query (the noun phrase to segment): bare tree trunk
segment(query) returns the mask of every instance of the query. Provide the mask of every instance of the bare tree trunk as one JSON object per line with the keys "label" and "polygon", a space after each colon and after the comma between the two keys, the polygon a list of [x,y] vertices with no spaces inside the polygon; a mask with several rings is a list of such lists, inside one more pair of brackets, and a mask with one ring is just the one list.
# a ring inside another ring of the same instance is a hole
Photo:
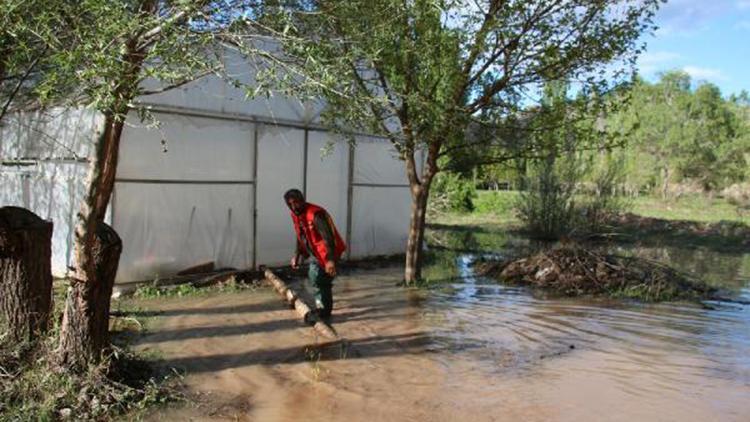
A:
{"label": "bare tree trunk", "polygon": [[407,244],[405,270],[404,280],[408,284],[413,284],[420,280],[422,276],[423,248],[426,212],[429,186],[419,185],[411,187],[412,194],[412,198],[410,222]]}
{"label": "bare tree trunk", "polygon": [[7,326],[11,340],[15,342],[33,342],[48,329],[52,306],[51,243],[53,223],[42,219],[27,209],[9,206],[0,208],[0,310]]}
{"label": "bare tree trunk", "polygon": [[663,169],[663,174],[664,176],[662,188],[662,198],[666,200],[669,196],[670,173],[670,171],[669,166],[665,166]]}
{"label": "bare tree trunk", "polygon": [[412,200],[409,231],[407,243],[404,280],[406,284],[413,284],[421,280],[421,275],[423,259],[423,249],[426,213],[431,183],[438,170],[437,163],[437,154],[440,148],[440,143],[435,142],[430,145],[424,171],[421,178],[419,174],[413,150],[407,158],[406,165],[407,174],[410,185],[411,196]]}
{"label": "bare tree trunk", "polygon": [[[109,345],[108,330],[109,313],[112,289],[122,247],[121,241],[113,229],[103,222],[114,186],[118,161],[120,141],[129,103],[136,94],[145,53],[138,50],[138,38],[135,36],[125,43],[123,59],[128,65],[112,90],[112,105],[104,112],[104,125],[98,136],[87,182],[88,190],[84,198],[75,232],[75,274],[72,278],[63,316],[58,353],[58,361],[63,367],[76,371],[84,370],[90,365],[99,362]],[[155,13],[157,1],[143,0],[139,8],[146,13]]]}

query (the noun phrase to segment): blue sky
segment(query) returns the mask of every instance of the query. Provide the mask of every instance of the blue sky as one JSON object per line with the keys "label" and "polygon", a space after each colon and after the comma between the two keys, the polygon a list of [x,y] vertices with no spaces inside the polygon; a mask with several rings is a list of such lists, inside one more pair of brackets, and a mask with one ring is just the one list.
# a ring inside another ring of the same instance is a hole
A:
{"label": "blue sky", "polygon": [[718,85],[725,96],[745,90],[750,91],[750,0],[669,0],[657,13],[655,22],[660,28],[652,35],[646,35],[643,40],[647,42],[647,50],[639,59],[639,71],[648,80],[654,81],[658,79],[658,73],[669,69],[681,69],[689,73],[693,78],[694,82],[707,81]]}

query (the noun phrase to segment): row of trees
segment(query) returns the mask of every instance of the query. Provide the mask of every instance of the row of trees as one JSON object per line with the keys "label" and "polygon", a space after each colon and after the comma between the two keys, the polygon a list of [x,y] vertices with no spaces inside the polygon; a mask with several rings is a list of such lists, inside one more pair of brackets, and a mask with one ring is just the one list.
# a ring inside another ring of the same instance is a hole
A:
{"label": "row of trees", "polygon": [[747,92],[725,99],[717,86],[709,83],[699,83],[694,89],[688,74],[678,71],[664,73],[657,83],[652,84],[640,79],[632,87],[630,104],[609,119],[611,125],[632,127],[620,156],[628,163],[626,181],[640,191],[657,192],[666,197],[670,194],[672,184],[691,181],[706,191],[719,190],[735,183],[750,180],[750,120],[748,114],[750,103]]}
{"label": "row of trees", "polygon": [[[614,106],[608,112],[582,109],[577,102],[590,100],[579,96],[573,101],[563,93],[563,101],[558,100],[557,112],[533,107],[526,112],[537,116],[536,120],[556,121],[561,128],[537,134],[531,129],[505,135],[522,141],[515,144],[539,148],[545,145],[563,145],[567,142],[577,151],[579,166],[583,172],[579,181],[592,183],[600,173],[616,162],[620,167],[619,190],[631,194],[656,194],[665,197],[686,186],[703,191],[718,191],[733,184],[750,181],[750,95],[746,92],[724,98],[717,86],[710,83],[693,83],[689,75],[679,70],[663,73],[658,82],[650,83],[638,76],[633,83],[610,95],[608,100]],[[533,158],[522,157],[501,165],[480,167],[476,172],[479,182],[489,186],[498,181],[512,181],[515,188],[523,189]],[[456,157],[459,163],[458,169],[467,172],[466,160]],[[559,142],[549,142],[549,137],[559,137]],[[564,110],[565,117],[559,116],[560,110]]]}

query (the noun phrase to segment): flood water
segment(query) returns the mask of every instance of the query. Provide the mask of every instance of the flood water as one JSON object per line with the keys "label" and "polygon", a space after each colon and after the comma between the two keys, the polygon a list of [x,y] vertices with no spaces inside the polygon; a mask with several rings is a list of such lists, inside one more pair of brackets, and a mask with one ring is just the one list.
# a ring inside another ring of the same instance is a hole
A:
{"label": "flood water", "polygon": [[[353,272],[336,279],[334,325],[346,343],[327,345],[283,307],[270,290],[143,303],[146,308],[158,308],[162,313],[156,328],[140,340],[137,348],[160,351],[164,364],[187,371],[186,381],[196,404],[161,410],[154,418],[209,420],[342,420],[601,421],[750,421],[750,306],[713,302],[710,307],[679,303],[653,304],[603,300],[544,297],[522,288],[508,287],[473,274],[470,261],[483,254],[502,254],[540,247],[524,239],[499,232],[434,229],[430,235],[431,255],[424,275],[435,282],[433,289],[411,290],[394,286],[401,276],[398,267]],[[647,256],[700,276],[738,298],[750,299],[750,254],[661,245],[639,246],[620,246],[620,252]]]}

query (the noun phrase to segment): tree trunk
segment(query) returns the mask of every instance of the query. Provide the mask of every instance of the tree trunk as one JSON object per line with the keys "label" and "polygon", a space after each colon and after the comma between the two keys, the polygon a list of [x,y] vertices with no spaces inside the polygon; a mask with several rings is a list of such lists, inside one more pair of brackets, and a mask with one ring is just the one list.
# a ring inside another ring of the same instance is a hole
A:
{"label": "tree trunk", "polygon": [[75,273],[71,280],[64,310],[58,356],[60,364],[73,371],[84,370],[91,364],[97,363],[108,346],[108,329],[110,298],[122,247],[120,239],[114,231],[103,222],[106,208],[114,186],[120,139],[124,122],[124,113],[105,115],[103,128],[98,136],[87,182],[88,190],[79,214],[75,234]]}
{"label": "tree trunk", "polygon": [[86,369],[89,365],[98,363],[109,346],[109,327],[110,301],[122,247],[122,241],[114,230],[107,223],[100,222],[97,227],[95,239],[92,246],[92,258],[95,268],[94,278],[86,281],[74,280],[68,290],[63,319],[60,343],[60,363],[75,371]]}
{"label": "tree trunk", "polygon": [[[122,247],[120,239],[114,231],[103,222],[114,186],[118,161],[120,140],[129,105],[136,94],[145,55],[144,50],[138,50],[139,34],[129,39],[123,46],[124,52],[122,59],[127,65],[118,79],[113,79],[112,104],[104,110],[104,122],[102,130],[98,133],[87,181],[87,191],[79,214],[75,232],[75,274],[72,278],[64,311],[58,355],[59,364],[74,371],[84,370],[90,365],[98,362],[109,345],[108,332],[109,311],[112,289]],[[157,1],[147,0],[140,3],[141,12],[152,14],[156,12]]]}
{"label": "tree trunk", "polygon": [[0,308],[11,340],[18,343],[34,341],[48,329],[52,306],[51,243],[53,223],[42,219],[32,212],[23,208],[7,206],[0,208]]}
{"label": "tree trunk", "polygon": [[429,184],[432,180],[425,180],[419,185],[411,187],[412,199],[409,231],[407,244],[405,270],[404,279],[407,284],[413,284],[420,280],[422,276],[423,248],[426,212],[429,193]]}
{"label": "tree trunk", "polygon": [[669,166],[665,166],[663,169],[663,176],[664,174],[662,189],[662,198],[666,200],[669,196],[670,173],[670,171]]}

